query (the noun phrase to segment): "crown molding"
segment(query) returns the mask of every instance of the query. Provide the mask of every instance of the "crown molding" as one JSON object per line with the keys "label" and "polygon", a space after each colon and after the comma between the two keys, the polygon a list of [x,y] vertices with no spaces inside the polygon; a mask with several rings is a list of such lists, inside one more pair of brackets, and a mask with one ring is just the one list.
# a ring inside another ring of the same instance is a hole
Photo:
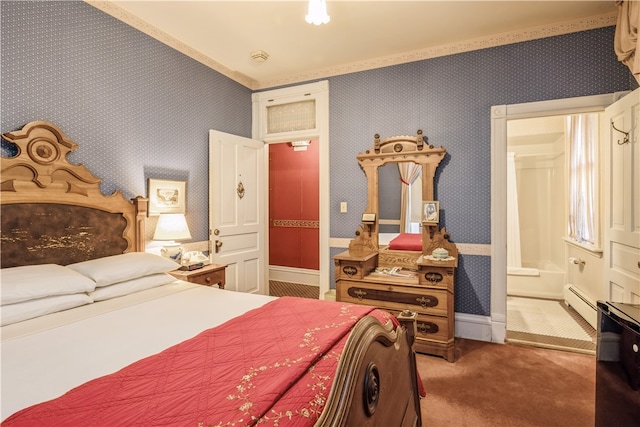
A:
{"label": "crown molding", "polygon": [[558,23],[484,37],[398,54],[321,69],[308,73],[285,76],[277,79],[259,81],[257,89],[262,89],[339,75],[346,74],[407,63],[500,46],[550,37],[616,25],[617,12],[611,13]]}
{"label": "crown molding", "polygon": [[202,53],[108,1],[102,0],[83,0],[88,4],[104,12],[163,43],[252,90],[266,89],[340,75],[364,71],[467,52],[561,35],[616,25],[617,12],[605,14],[510,32],[448,44],[392,55],[319,69],[311,72],[292,74],[269,80],[257,81],[228,68]]}

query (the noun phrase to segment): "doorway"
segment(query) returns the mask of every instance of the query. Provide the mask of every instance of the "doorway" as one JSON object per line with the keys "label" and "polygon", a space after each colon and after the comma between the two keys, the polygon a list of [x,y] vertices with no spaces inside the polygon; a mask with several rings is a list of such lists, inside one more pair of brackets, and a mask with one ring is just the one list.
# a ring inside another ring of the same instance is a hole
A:
{"label": "doorway", "polygon": [[[314,83],[256,93],[252,94],[253,106],[253,138],[260,140],[267,144],[280,143],[284,141],[294,141],[313,140],[317,141],[319,170],[319,225],[318,232],[319,238],[318,247],[319,269],[315,271],[307,270],[313,277],[306,277],[302,283],[318,283],[320,299],[324,299],[330,288],[329,225],[330,206],[329,201],[329,173],[328,80]],[[268,173],[269,159],[265,152],[264,165],[265,163],[264,192],[268,192],[269,180]],[[268,200],[264,215],[269,215]],[[290,106],[295,108],[278,108],[283,106]],[[270,273],[266,271],[268,283]],[[269,219],[265,216],[265,225]],[[269,247],[268,241],[265,247]]]}
{"label": "doorway", "polygon": [[567,192],[567,157],[565,150],[568,136],[566,132],[567,114],[507,120],[507,341],[542,347],[559,348],[592,354],[595,350],[595,329],[571,307],[564,303],[564,287],[567,282],[567,266],[565,250]]}
{"label": "doorway", "polygon": [[502,343],[506,342],[507,304],[507,156],[508,120],[553,116],[558,115],[602,111],[616,100],[619,95],[613,94],[591,96],[520,104],[493,106],[491,110],[491,260],[491,313],[492,341]]}
{"label": "doorway", "polygon": [[273,286],[282,282],[317,286],[317,275],[319,268],[319,154],[318,140],[303,140],[284,143],[269,144],[269,192],[268,196],[269,208],[269,263],[270,293],[273,294]]}

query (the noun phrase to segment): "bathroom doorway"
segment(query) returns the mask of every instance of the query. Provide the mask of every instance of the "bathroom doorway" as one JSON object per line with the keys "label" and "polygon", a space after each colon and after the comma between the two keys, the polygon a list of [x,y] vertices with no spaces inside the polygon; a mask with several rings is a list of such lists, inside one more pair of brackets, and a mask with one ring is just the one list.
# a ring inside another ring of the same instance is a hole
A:
{"label": "bathroom doorway", "polygon": [[566,175],[567,160],[565,150],[567,139],[566,129],[567,115],[552,115],[547,116],[508,120],[507,125],[507,341],[546,347],[571,349],[592,354],[595,350],[595,330],[571,307],[564,303],[563,291],[567,280],[567,268],[565,246],[568,186]]}
{"label": "bathroom doorway", "polygon": [[512,120],[587,112],[600,112],[624,94],[606,94],[555,100],[517,104],[492,106],[491,111],[491,211],[491,337],[493,342],[504,343],[506,339],[507,329],[507,189],[507,133],[508,121]]}

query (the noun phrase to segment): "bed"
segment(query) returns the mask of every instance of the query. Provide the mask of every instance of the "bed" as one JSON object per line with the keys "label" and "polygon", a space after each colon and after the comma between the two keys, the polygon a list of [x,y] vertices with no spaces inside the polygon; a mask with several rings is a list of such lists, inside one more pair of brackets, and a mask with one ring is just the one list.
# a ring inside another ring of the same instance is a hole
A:
{"label": "bed", "polygon": [[2,282],[2,425],[171,425],[420,426],[420,397],[422,384],[417,374],[413,344],[415,333],[415,313],[405,312],[396,318],[375,308],[333,302],[237,293],[175,280],[168,273],[174,266],[165,258],[143,252],[147,200],[141,196],[128,201],[118,192],[106,197],[99,190],[100,180],[81,165],[68,164],[65,156],[78,147],[56,126],[47,122],[30,122],[20,130],[3,134],[3,139],[14,145],[16,155],[2,158],[1,240]]}

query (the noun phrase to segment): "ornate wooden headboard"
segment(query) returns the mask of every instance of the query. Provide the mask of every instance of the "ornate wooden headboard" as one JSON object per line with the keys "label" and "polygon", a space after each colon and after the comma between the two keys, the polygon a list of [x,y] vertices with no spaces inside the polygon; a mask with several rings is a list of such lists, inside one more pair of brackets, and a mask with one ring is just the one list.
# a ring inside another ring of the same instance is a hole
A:
{"label": "ornate wooden headboard", "polygon": [[0,216],[1,220],[0,241],[0,260],[3,268],[24,265],[49,263],[68,264],[127,252],[144,250],[144,224],[147,208],[147,198],[138,197],[129,202],[118,190],[109,196],[102,195],[99,187],[101,179],[96,177],[81,164],[77,165],[70,164],[66,158],[68,153],[77,149],[78,145],[66,137],[58,127],[49,122],[35,121],[27,124],[20,130],[3,134],[1,138],[16,145],[17,153],[14,157],[1,157],[0,180]]}

